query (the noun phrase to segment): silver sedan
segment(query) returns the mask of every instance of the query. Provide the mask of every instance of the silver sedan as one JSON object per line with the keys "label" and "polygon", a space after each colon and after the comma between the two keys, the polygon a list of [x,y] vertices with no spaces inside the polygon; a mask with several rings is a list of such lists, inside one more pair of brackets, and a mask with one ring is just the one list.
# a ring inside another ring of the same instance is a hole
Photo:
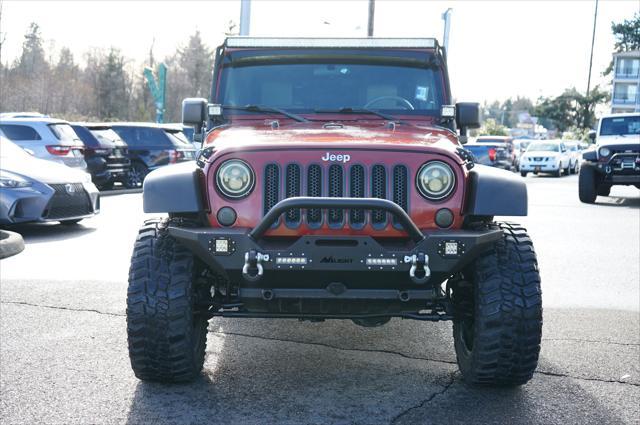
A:
{"label": "silver sedan", "polygon": [[83,171],[50,161],[35,158],[20,147],[0,135],[0,224],[9,224],[31,222],[57,221],[63,224],[74,224],[85,218],[93,216],[99,212],[99,192],[91,180],[91,176]]}

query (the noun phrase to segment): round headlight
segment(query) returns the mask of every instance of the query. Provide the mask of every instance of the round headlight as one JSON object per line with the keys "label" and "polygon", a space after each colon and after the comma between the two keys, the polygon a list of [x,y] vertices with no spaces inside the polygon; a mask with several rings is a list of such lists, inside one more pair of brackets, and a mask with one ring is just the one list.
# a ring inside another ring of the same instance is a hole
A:
{"label": "round headlight", "polygon": [[253,188],[255,180],[253,171],[250,166],[243,161],[239,160],[228,160],[220,165],[217,172],[216,180],[218,189],[226,196],[230,198],[241,198],[247,196]]}
{"label": "round headlight", "polygon": [[418,172],[416,185],[422,196],[430,200],[441,200],[447,197],[453,191],[455,184],[455,175],[450,166],[443,162],[439,161],[431,161],[423,165]]}
{"label": "round headlight", "polygon": [[611,151],[606,147],[601,147],[599,150],[599,155],[602,157],[606,157],[610,155]]}

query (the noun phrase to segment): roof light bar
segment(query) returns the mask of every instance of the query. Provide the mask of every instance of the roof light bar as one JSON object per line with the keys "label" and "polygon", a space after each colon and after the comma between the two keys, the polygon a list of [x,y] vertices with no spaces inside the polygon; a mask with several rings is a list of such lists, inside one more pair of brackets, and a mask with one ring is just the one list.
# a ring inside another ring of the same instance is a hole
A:
{"label": "roof light bar", "polygon": [[226,46],[232,48],[272,47],[273,48],[306,48],[310,47],[321,48],[435,48],[437,43],[434,38],[314,38],[310,37],[296,38],[264,37],[228,37],[226,40]]}

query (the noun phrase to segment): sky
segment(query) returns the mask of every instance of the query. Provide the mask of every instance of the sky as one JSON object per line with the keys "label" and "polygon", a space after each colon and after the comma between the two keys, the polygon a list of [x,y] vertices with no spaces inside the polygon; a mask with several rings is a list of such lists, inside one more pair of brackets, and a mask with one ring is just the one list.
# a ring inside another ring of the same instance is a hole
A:
{"label": "sky", "polygon": [[[376,0],[374,35],[394,37],[437,37],[441,42],[443,33],[442,12],[452,7],[448,62],[453,96],[459,101],[481,101],[502,100],[520,95],[533,98],[558,95],[566,88],[574,86],[581,91],[586,91],[595,1],[422,1]],[[89,49],[117,47],[130,59],[133,69],[139,72],[152,44],[157,59],[173,53],[177,47],[185,45],[191,35],[198,29],[207,43],[213,47],[221,43],[230,20],[239,23],[240,1],[57,1],[1,0],[3,5],[0,32],[6,38],[2,50],[2,62],[12,61],[20,55],[23,36],[31,21],[39,24],[48,48],[58,51],[63,46],[69,47],[78,61]],[[252,0],[250,34],[258,36],[366,36],[368,1],[350,1]],[[640,9],[638,0],[599,0],[591,84],[610,88],[610,78],[600,75],[611,61],[614,39],[610,29],[611,23],[629,19]]]}

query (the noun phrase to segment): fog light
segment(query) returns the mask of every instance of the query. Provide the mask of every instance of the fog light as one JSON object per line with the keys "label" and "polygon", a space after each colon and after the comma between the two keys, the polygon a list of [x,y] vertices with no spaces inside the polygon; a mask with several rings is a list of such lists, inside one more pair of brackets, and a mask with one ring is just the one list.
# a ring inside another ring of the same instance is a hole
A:
{"label": "fog light", "polygon": [[215,249],[216,253],[224,253],[228,252],[229,246],[229,241],[225,239],[219,239],[215,241]]}
{"label": "fog light", "polygon": [[223,207],[218,211],[217,215],[217,219],[220,224],[224,226],[230,226],[234,224],[236,220],[237,215],[234,209],[230,207]]}
{"label": "fog light", "polygon": [[444,208],[437,211],[435,217],[435,221],[438,226],[442,228],[447,228],[451,226],[454,220],[454,215],[452,211],[448,209]]}
{"label": "fog light", "polygon": [[367,258],[366,261],[366,265],[369,266],[393,266],[397,265],[397,259],[393,258]]}
{"label": "fog light", "polygon": [[276,264],[283,265],[306,265],[307,263],[307,258],[303,257],[276,257]]}
{"label": "fog light", "polygon": [[225,237],[217,237],[209,240],[209,251],[215,255],[230,255],[235,252],[236,246],[235,248],[235,243],[232,239]]}

